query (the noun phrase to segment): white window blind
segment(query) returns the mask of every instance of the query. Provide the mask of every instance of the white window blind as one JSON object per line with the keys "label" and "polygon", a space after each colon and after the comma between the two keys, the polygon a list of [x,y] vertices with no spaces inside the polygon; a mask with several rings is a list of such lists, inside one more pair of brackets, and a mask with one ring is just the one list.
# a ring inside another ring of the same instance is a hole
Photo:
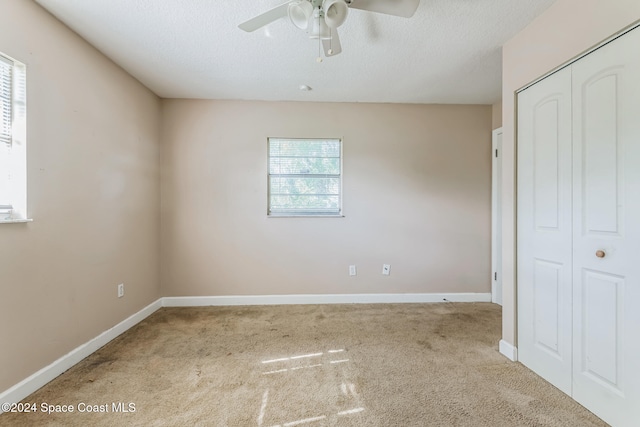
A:
{"label": "white window blind", "polygon": [[1,56],[0,57],[0,145],[10,145],[12,141],[13,93],[13,73],[14,63]]}
{"label": "white window blind", "polygon": [[0,142],[0,220],[4,219],[12,213],[13,196],[12,179],[11,181],[12,174],[11,151],[11,147],[9,143]]}
{"label": "white window blind", "polygon": [[292,139],[268,138],[268,184],[269,188],[268,203],[268,214],[278,216],[341,216],[341,139]]}
{"label": "white window blind", "polygon": [[27,200],[26,191],[26,68],[24,64],[0,54],[0,222],[9,222],[26,220],[26,204]]}

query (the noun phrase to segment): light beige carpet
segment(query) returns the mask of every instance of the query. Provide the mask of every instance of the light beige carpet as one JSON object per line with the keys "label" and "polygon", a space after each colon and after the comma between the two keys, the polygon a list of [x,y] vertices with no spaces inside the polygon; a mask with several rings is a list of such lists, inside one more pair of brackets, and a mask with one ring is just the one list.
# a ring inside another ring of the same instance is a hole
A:
{"label": "light beige carpet", "polygon": [[[500,307],[487,303],[443,303],[435,304],[343,305],[177,308],[163,308],[25,400],[38,405],[38,413],[0,414],[0,426],[274,426],[559,426],[607,426],[601,420],[519,364],[510,362],[496,351],[500,336]],[[42,405],[73,405],[74,413],[42,413]],[[90,406],[110,412],[77,412]],[[135,412],[114,412],[115,408],[132,410],[135,405]]]}

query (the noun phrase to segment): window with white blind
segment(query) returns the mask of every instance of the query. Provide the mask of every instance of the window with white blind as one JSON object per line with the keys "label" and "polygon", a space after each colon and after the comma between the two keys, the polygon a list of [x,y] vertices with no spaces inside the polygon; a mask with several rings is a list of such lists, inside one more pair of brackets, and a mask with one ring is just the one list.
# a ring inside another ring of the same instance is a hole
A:
{"label": "window with white blind", "polygon": [[0,222],[14,222],[25,221],[27,212],[26,205],[27,201],[26,190],[26,69],[25,65],[0,53]]}
{"label": "window with white blind", "polygon": [[300,139],[268,138],[268,216],[342,216],[342,146],[340,139]]}

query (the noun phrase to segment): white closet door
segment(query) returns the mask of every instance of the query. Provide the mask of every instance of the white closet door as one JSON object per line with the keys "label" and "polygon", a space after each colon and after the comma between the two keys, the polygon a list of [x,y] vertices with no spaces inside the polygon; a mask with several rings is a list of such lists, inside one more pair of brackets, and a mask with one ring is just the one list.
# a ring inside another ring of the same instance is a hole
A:
{"label": "white closet door", "polygon": [[636,29],[573,64],[573,186],[574,224],[573,295],[574,301],[573,398],[614,426],[640,426],[640,29]]}
{"label": "white closet door", "polygon": [[517,268],[518,274],[518,358],[522,363],[566,393],[571,394],[572,333],[571,316],[572,287],[571,164],[571,74],[570,68],[565,68],[518,94],[518,196],[517,200],[518,224]]}

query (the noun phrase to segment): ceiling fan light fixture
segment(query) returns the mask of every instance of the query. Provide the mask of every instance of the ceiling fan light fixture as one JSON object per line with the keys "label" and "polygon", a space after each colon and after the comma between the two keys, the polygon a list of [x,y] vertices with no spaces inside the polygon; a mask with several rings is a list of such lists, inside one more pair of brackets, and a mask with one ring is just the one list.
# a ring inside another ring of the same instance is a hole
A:
{"label": "ceiling fan light fixture", "polygon": [[348,6],[345,0],[324,0],[322,4],[322,10],[323,8],[326,24],[331,28],[337,28],[343,24],[346,20],[348,13]]}
{"label": "ceiling fan light fixture", "polygon": [[291,22],[298,28],[304,30],[308,28],[310,19],[313,13],[313,6],[309,1],[305,0],[301,0],[296,2],[290,3],[288,10],[288,14]]}
{"label": "ceiling fan light fixture", "polygon": [[309,32],[309,37],[312,39],[318,39],[327,40],[331,39],[331,31],[325,20],[324,15],[323,17],[317,9],[311,21],[311,26]]}

